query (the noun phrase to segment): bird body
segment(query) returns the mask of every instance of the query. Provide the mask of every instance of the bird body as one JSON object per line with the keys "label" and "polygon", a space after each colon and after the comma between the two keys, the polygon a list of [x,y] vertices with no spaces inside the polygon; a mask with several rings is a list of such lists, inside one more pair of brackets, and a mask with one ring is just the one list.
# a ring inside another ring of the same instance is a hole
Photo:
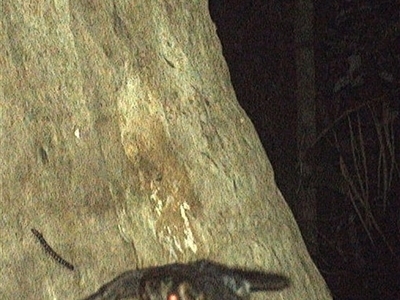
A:
{"label": "bird body", "polygon": [[127,299],[150,300],[240,300],[249,299],[251,292],[280,290],[289,286],[289,281],[286,277],[279,274],[252,270],[248,270],[237,268],[233,268],[208,260],[200,260],[188,263],[177,263],[147,268],[128,271],[123,273],[108,283],[102,286],[97,292],[84,300],[110,300]]}

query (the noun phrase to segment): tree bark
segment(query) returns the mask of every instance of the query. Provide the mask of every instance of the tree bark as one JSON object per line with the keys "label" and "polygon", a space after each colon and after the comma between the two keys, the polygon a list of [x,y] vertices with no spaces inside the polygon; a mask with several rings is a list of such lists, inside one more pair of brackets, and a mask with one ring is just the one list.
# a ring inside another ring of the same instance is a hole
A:
{"label": "tree bark", "polygon": [[[80,299],[95,291],[99,286],[125,270],[174,262],[206,258],[227,264],[283,273],[292,280],[291,288],[267,295],[273,299],[331,299],[325,283],[309,257],[291,213],[275,184],[271,166],[251,123],[237,103],[215,29],[207,10],[207,1],[18,1],[4,0],[1,7],[1,152],[1,209],[2,213],[0,237],[2,278],[0,288],[0,299]],[[62,257],[66,264],[51,251],[49,246]],[[259,294],[253,299],[262,299],[266,295]]]}
{"label": "tree bark", "polygon": [[[313,40],[314,42],[314,32],[313,28],[314,18],[313,0],[297,0],[294,21],[295,28],[294,37],[297,46],[295,56],[296,57],[297,89],[296,93],[297,99],[298,118],[297,129],[297,137],[299,153],[299,178],[306,180],[314,174],[312,161],[308,161],[303,160],[307,150],[311,148],[316,139],[316,100],[314,51]],[[312,187],[301,185],[298,192],[298,197],[295,212],[302,233],[311,255],[316,255],[318,251],[317,226],[317,202],[316,189]]]}

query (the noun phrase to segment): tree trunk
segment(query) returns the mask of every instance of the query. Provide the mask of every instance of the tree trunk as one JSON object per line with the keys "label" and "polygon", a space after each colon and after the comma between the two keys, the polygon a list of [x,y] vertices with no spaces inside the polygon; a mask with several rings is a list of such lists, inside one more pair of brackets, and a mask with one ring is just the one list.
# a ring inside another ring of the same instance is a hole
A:
{"label": "tree trunk", "polygon": [[[305,152],[312,146],[316,139],[316,126],[315,111],[316,107],[315,100],[316,95],[315,84],[315,72],[313,43],[314,37],[313,25],[314,13],[313,4],[312,0],[296,0],[295,27],[294,38],[297,46],[295,55],[296,57],[297,89],[296,93],[297,97],[298,118],[297,137],[299,153],[299,178],[306,180],[314,173],[312,169],[312,162],[303,160]],[[298,222],[309,251],[313,255],[317,254],[318,249],[317,234],[317,200],[315,188],[307,186],[301,185],[299,189],[298,200],[295,211]]]}
{"label": "tree trunk", "polygon": [[[292,280],[290,289],[268,294],[269,299],[331,299],[325,283],[309,257],[291,213],[275,184],[272,169],[251,123],[237,103],[214,27],[208,14],[206,1],[61,1],[53,2],[4,0],[1,7],[1,145],[1,247],[0,266],[3,271],[0,286],[0,299],[80,299],[94,291],[102,284],[127,269],[206,258],[230,265],[243,266],[282,273]],[[265,295],[259,294],[253,299],[263,299]],[[57,258],[51,247],[64,259]]]}

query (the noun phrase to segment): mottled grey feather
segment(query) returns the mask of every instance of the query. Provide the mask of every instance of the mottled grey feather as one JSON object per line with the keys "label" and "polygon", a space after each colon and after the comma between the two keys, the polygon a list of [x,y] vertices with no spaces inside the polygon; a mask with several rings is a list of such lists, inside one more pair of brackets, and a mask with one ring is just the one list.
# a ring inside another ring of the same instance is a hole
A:
{"label": "mottled grey feather", "polygon": [[289,286],[289,281],[286,277],[279,274],[233,268],[207,260],[200,260],[186,264],[178,263],[161,266],[129,271],[122,274],[103,286],[94,294],[84,300],[107,300],[130,299],[153,300],[238,300],[249,299],[250,292],[280,290]]}

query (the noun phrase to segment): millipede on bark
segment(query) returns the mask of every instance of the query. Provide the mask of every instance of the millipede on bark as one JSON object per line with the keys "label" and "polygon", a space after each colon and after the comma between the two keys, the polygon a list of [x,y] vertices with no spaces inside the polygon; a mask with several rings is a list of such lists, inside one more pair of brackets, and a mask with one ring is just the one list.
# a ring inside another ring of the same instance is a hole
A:
{"label": "millipede on bark", "polygon": [[74,266],[70,263],[64,259],[54,251],[44,238],[42,234],[38,231],[36,229],[32,228],[31,230],[32,232],[39,241],[40,243],[43,247],[46,252],[56,261],[60,264],[71,270],[74,270]]}

